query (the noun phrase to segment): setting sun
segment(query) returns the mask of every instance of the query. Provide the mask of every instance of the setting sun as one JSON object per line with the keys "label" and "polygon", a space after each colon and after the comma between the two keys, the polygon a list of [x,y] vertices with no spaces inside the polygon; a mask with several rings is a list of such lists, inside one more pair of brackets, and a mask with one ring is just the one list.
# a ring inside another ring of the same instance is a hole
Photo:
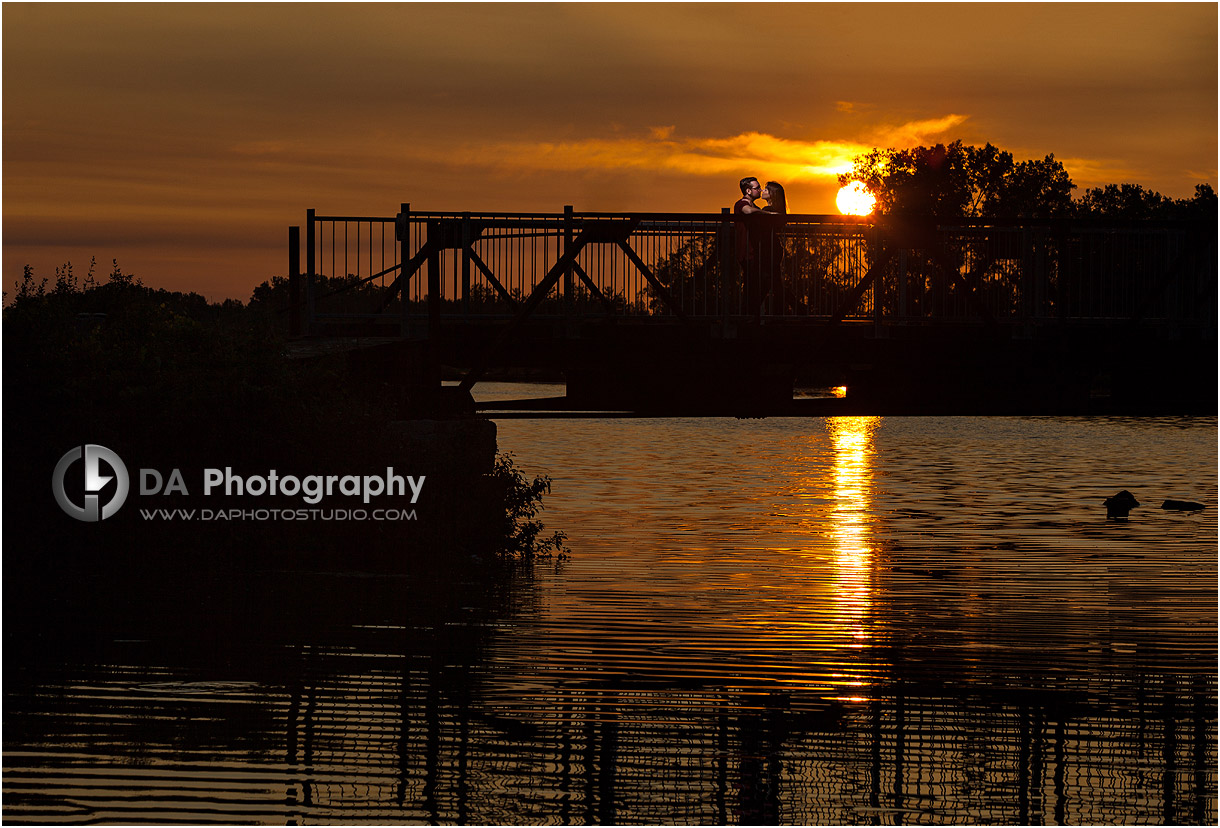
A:
{"label": "setting sun", "polygon": [[864,186],[861,181],[854,181],[840,189],[836,198],[836,205],[840,212],[847,215],[868,215],[873,211],[876,199]]}

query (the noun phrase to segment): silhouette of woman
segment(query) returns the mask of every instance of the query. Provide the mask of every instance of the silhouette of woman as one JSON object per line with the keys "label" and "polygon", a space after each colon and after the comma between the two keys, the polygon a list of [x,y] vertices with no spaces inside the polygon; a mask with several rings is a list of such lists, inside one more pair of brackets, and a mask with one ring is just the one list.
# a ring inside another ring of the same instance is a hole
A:
{"label": "silhouette of woman", "polygon": [[783,215],[787,215],[786,198],[783,187],[778,182],[772,181],[768,181],[761,197],[770,202],[763,209],[768,212],[777,213]]}
{"label": "silhouette of woman", "polygon": [[761,196],[769,202],[763,209],[766,214],[765,234],[760,247],[762,282],[762,298],[764,302],[769,294],[776,297],[778,309],[782,312],[785,308],[785,295],[782,274],[782,266],[785,253],[779,232],[786,223],[787,208],[784,188],[777,182],[768,180]]}

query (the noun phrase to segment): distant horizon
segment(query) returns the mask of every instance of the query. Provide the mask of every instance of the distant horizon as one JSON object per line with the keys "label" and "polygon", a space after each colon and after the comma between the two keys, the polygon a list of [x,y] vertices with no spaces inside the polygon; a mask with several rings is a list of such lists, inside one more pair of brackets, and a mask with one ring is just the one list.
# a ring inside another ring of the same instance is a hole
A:
{"label": "distant horizon", "polygon": [[[246,302],[256,286],[286,271],[287,226],[302,224],[307,208],[334,215],[392,215],[405,200],[421,211],[559,212],[569,203],[579,211],[716,212],[733,203],[743,174],[782,181],[794,213],[836,214],[837,177],[864,151],[945,143],[992,144],[1022,160],[1056,156],[1081,192],[1105,184],[1135,183],[1174,199],[1190,198],[1197,184],[1217,185],[1217,7],[1213,4],[544,4],[200,5],[12,4],[4,6],[4,289],[10,294],[25,265],[53,281],[55,268],[69,261],[80,275],[94,256],[103,280],[113,261],[151,286]],[[985,36],[1003,27],[1003,42]]]}

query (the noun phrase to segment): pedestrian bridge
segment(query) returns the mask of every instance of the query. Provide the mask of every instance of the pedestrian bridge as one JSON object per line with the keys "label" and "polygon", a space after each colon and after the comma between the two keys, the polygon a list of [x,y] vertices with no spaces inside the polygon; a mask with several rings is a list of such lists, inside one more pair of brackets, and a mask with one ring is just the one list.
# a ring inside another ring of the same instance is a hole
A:
{"label": "pedestrian bridge", "polygon": [[750,399],[772,412],[784,407],[794,378],[848,387],[857,404],[883,408],[906,396],[901,408],[921,412],[910,396],[959,404],[972,396],[1002,401],[1000,411],[1033,394],[1058,410],[1098,397],[1131,396],[1152,379],[1164,384],[1156,398],[1199,398],[1215,412],[1216,226],[1184,222],[1015,221],[790,215],[782,226],[750,226],[746,244],[777,253],[762,258],[776,288],[761,301],[746,282],[768,276],[741,264],[745,252],[731,214],[561,212],[536,214],[421,212],[404,203],[393,217],[336,216],[307,211],[305,226],[289,229],[289,272],[295,335],[325,339],[360,337],[399,342],[417,380],[439,364],[461,371],[463,390],[491,371],[540,367],[564,374],[572,404],[676,409],[718,384],[720,402],[730,409]]}

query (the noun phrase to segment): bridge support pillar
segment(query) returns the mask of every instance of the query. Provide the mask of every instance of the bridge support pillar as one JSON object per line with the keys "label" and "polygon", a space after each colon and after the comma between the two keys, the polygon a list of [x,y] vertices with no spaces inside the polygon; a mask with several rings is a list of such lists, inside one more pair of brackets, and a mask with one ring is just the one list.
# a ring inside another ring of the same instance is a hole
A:
{"label": "bridge support pillar", "polygon": [[435,344],[426,340],[406,340],[364,348],[349,352],[348,371],[353,380],[363,386],[377,386],[387,409],[395,419],[444,418],[475,412],[474,403],[470,392],[461,392],[456,387],[443,385]]}

